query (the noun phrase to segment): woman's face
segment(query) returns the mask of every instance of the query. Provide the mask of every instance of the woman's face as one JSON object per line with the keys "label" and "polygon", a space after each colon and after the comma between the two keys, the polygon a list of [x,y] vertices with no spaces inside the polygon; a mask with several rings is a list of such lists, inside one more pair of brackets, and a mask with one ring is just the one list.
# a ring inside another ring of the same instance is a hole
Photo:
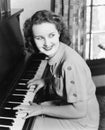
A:
{"label": "woman's face", "polygon": [[36,44],[36,45],[40,52],[45,54],[46,55],[50,58],[54,56],[57,51],[59,47],[59,33],[54,24],[52,23],[43,23],[41,24],[35,25],[34,24],[32,28],[34,40]]}

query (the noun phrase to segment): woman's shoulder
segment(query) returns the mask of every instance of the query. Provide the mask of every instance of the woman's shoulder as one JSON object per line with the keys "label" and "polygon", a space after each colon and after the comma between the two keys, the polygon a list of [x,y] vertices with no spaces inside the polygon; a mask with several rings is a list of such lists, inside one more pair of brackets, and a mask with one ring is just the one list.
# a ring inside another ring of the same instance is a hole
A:
{"label": "woman's shoulder", "polygon": [[69,46],[64,44],[63,42],[62,45],[64,49],[64,57],[63,68],[68,68],[69,67],[70,68],[69,66],[73,67],[71,68],[75,67],[77,68],[78,67],[83,67],[83,68],[87,66],[86,63],[85,59],[82,58],[79,53],[74,50],[74,49]]}
{"label": "woman's shoulder", "polygon": [[72,62],[78,59],[80,60],[84,60],[80,55],[77,51],[76,53],[76,50],[75,50],[71,47],[63,43],[62,42],[62,47],[64,51],[64,56],[67,62],[70,61],[68,62]]}
{"label": "woman's shoulder", "polygon": [[76,57],[75,58],[77,57],[82,58],[79,53],[70,46],[64,43],[61,43],[62,47],[65,51],[66,55],[70,58],[74,57],[72,58]]}

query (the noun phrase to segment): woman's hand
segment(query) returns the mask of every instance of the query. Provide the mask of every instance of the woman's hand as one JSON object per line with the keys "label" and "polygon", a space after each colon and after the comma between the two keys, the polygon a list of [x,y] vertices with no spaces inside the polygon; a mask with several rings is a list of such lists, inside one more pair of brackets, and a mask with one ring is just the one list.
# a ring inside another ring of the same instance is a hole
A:
{"label": "woman's hand", "polygon": [[37,93],[39,90],[40,89],[44,87],[45,83],[43,79],[33,79],[29,80],[27,84],[29,85],[26,87],[33,89],[34,89],[34,93]]}
{"label": "woman's hand", "polygon": [[37,116],[41,114],[42,109],[41,105],[39,105],[35,103],[30,103],[30,105],[20,105],[12,109],[17,110],[19,111],[15,114],[21,115],[22,118],[25,119],[35,116]]}

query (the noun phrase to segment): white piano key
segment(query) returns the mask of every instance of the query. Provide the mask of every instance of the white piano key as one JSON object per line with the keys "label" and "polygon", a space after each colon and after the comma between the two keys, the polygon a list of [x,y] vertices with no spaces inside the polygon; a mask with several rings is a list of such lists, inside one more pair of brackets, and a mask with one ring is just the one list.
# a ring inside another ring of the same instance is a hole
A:
{"label": "white piano key", "polygon": [[18,83],[18,85],[28,85],[25,83],[20,83],[22,82]]}

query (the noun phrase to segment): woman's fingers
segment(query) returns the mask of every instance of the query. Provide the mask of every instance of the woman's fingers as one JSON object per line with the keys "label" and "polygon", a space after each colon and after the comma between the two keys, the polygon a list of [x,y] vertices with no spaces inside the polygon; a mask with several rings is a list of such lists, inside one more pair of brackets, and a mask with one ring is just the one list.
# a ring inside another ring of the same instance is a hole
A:
{"label": "woman's fingers", "polygon": [[33,116],[36,116],[32,113],[27,113],[26,116],[22,117],[25,119],[29,118]]}
{"label": "woman's fingers", "polygon": [[21,109],[21,108],[20,104],[19,106],[13,108],[13,110],[17,110]]}
{"label": "woman's fingers", "polygon": [[29,84],[33,82],[34,82],[35,79],[32,79],[27,82],[27,84]]}
{"label": "woman's fingers", "polygon": [[17,111],[16,114],[21,114],[24,113],[22,114],[26,113],[30,113],[30,109],[21,109]]}
{"label": "woman's fingers", "polygon": [[43,84],[39,84],[41,85],[37,85],[39,86],[35,88],[37,89],[34,90],[35,95],[39,90],[40,89],[44,87]]}
{"label": "woman's fingers", "polygon": [[31,112],[27,112],[26,116],[24,116],[24,119],[30,118],[31,117],[39,115],[38,114],[38,112],[36,111],[29,111]]}
{"label": "woman's fingers", "polygon": [[36,87],[39,83],[39,81],[37,80],[33,80],[27,83],[27,85],[28,83],[27,88],[36,88]]}
{"label": "woman's fingers", "polygon": [[41,79],[37,80],[35,80],[29,84],[28,85],[27,87],[31,89],[33,89],[31,90],[35,93],[39,92],[37,91],[42,88],[43,86],[44,88],[44,84],[45,84],[43,80]]}
{"label": "woman's fingers", "polygon": [[12,108],[15,110],[19,110],[15,113],[23,119],[26,119],[32,117],[32,116],[36,116],[40,114],[40,105],[39,105],[35,103],[29,102],[29,105],[20,105],[16,107]]}
{"label": "woman's fingers", "polygon": [[37,104],[35,103],[34,103],[30,101],[26,104],[28,105],[22,104],[24,105],[19,105],[13,108],[13,110],[18,110],[27,109],[31,108],[29,107]]}
{"label": "woman's fingers", "polygon": [[29,105],[20,105],[18,106],[13,108],[13,110],[22,110],[29,109]]}
{"label": "woman's fingers", "polygon": [[27,88],[33,88],[33,90],[36,86],[37,85],[33,82],[29,84],[28,83]]}

